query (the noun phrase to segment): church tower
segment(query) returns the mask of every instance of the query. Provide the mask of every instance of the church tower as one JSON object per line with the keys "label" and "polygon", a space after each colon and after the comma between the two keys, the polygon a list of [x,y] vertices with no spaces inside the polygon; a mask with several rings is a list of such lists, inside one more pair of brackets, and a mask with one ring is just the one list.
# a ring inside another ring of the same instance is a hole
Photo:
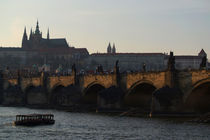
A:
{"label": "church tower", "polygon": [[24,33],[22,39],[22,47],[23,49],[27,49],[28,43],[28,39],[26,31],[26,27],[25,26]]}
{"label": "church tower", "polygon": [[40,47],[40,45],[42,38],[42,34],[39,29],[39,23],[37,19],[36,29],[34,33],[33,34],[32,47],[32,48],[36,49]]}
{"label": "church tower", "polygon": [[40,33],[38,20],[37,19],[36,31],[35,29],[35,34],[39,35]]}
{"label": "church tower", "polygon": [[111,50],[111,45],[110,42],[107,48],[107,53],[111,53],[112,49]]}
{"label": "church tower", "polygon": [[116,52],[115,44],[113,44],[112,53],[115,54]]}
{"label": "church tower", "polygon": [[40,41],[42,38],[42,34],[39,29],[39,23],[37,19],[37,22],[36,29],[34,34],[35,40]]}
{"label": "church tower", "polygon": [[47,36],[48,41],[50,37],[49,33],[49,29],[48,27]]}

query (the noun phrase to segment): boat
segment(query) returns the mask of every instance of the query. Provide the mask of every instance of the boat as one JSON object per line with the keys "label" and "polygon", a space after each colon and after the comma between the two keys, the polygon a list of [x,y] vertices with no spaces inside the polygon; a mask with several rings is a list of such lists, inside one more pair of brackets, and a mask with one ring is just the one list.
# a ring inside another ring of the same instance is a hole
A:
{"label": "boat", "polygon": [[14,124],[17,125],[29,126],[42,125],[48,125],[53,124],[55,123],[54,116],[53,114],[30,114],[28,115],[16,115],[16,121],[14,121]]}

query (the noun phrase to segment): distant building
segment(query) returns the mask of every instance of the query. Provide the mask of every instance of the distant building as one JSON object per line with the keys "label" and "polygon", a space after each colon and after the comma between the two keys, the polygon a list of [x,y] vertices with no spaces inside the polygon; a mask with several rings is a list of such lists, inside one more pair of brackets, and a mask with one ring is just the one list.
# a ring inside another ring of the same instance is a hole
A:
{"label": "distant building", "polygon": [[65,38],[60,38],[52,39],[50,38],[49,29],[48,30],[47,34],[47,38],[43,38],[42,36],[42,32],[40,32],[39,28],[39,24],[37,20],[36,30],[33,32],[31,28],[29,39],[28,39],[26,31],[26,28],[25,28],[22,40],[22,49],[28,51],[37,51],[44,54],[49,54],[47,55],[53,54],[56,58],[57,54],[59,56],[57,57],[62,56],[65,58],[69,58],[68,57],[72,58],[76,58],[85,57],[89,55],[89,54],[86,48],[78,48],[70,47],[67,42]]}
{"label": "distant building", "polygon": [[[107,48],[107,53],[94,53],[89,56],[89,59],[86,60],[87,68],[88,69],[93,69],[99,65],[103,66],[105,70],[113,70],[116,61],[119,60],[120,70],[123,71],[142,71],[143,69],[143,64],[147,65],[146,66],[146,70],[149,71],[158,71],[165,70],[167,67],[169,55],[164,53],[116,53],[115,43],[112,48],[110,44],[110,42]],[[188,55],[175,55],[175,68],[179,70],[194,69],[199,69],[202,61],[202,59],[205,55],[207,58],[207,55],[203,49],[202,49],[197,56],[195,54],[194,56]]]}
{"label": "distant building", "polygon": [[[8,66],[14,69],[17,68],[24,68],[28,67],[29,69],[32,65],[36,65],[41,66],[45,64],[46,64],[50,65],[50,69],[55,70],[59,65],[59,64],[63,65],[64,69],[66,67],[71,67],[72,63],[77,63],[78,67],[80,67],[83,61],[83,59],[88,58],[89,54],[86,48],[76,48],[69,46],[65,38],[61,38],[51,39],[50,37],[49,30],[48,28],[47,34],[47,38],[43,38],[42,33],[39,29],[39,24],[37,20],[37,24],[34,33],[31,28],[29,38],[27,35],[26,29],[25,27],[22,39],[22,44],[21,48],[17,47],[8,48],[4,47],[0,48],[0,59],[1,68]],[[7,60],[12,60],[10,61],[4,61],[4,59]],[[1,62],[2,59],[3,62]]]}
{"label": "distant building", "polygon": [[105,70],[109,70],[107,71],[113,70],[114,66],[116,61],[119,60],[120,71],[122,72],[125,71],[139,71],[143,70],[143,64],[146,64],[146,70],[149,71],[159,71],[164,69],[165,67],[164,62],[165,58],[165,54],[161,53],[116,53],[115,43],[114,45],[113,43],[113,49],[110,44],[110,42],[107,48],[107,53],[94,53],[89,56],[89,59],[86,60],[87,65],[87,69],[93,69],[99,65],[102,65],[104,69]]}
{"label": "distant building", "polygon": [[205,55],[207,58],[207,55],[203,49],[198,53],[197,57],[196,55],[192,56],[194,55],[190,56],[192,55],[182,55],[178,56],[180,55],[175,56],[175,65],[176,69],[180,70],[189,69],[199,69],[200,67],[201,61],[202,63],[202,59]]}

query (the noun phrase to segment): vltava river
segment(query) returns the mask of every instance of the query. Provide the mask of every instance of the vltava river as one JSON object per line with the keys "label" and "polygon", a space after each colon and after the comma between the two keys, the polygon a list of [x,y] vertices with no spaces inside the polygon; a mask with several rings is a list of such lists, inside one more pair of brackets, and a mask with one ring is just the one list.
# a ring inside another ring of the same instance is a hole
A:
{"label": "vltava river", "polygon": [[[185,140],[190,139],[195,140],[210,139],[210,125],[187,123],[180,121],[175,121],[163,119],[138,118],[132,117],[126,117],[110,116],[94,114],[76,113],[71,113],[62,111],[48,110],[40,110],[23,108],[5,107],[0,107],[0,139],[3,140],[7,139],[12,140],[16,139],[25,140],[64,140],[79,140],[84,139],[97,140],[122,139],[126,140],[133,139],[131,140],[150,139],[166,139],[170,140],[175,139],[181,139]],[[30,114],[33,113],[54,113],[56,121],[54,125],[41,126],[31,127],[18,126],[14,126],[10,123],[15,119],[15,115],[20,114]]]}

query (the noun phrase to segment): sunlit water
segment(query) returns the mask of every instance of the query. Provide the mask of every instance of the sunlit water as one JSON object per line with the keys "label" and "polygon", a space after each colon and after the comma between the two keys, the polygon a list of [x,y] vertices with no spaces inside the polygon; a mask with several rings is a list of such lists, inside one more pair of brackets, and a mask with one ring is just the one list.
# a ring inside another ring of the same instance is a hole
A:
{"label": "sunlit water", "polygon": [[[175,139],[184,139],[182,140],[190,139],[197,140],[203,139],[210,140],[210,125],[188,123],[181,121],[175,121],[163,119],[138,118],[132,117],[124,117],[101,115],[95,114],[75,113],[71,113],[62,111],[48,110],[41,110],[22,108],[4,107],[0,107],[0,139],[4,140],[6,139],[37,140],[41,139],[46,140],[52,140],[56,139],[60,140],[65,139],[73,140],[88,139],[92,140],[111,139],[123,139],[127,140],[132,139],[132,140],[137,139],[166,139],[170,140]],[[55,116],[55,124],[51,125],[31,127],[17,126],[13,126],[11,122],[15,120],[15,115],[20,114],[30,114],[33,113],[53,113]]]}

